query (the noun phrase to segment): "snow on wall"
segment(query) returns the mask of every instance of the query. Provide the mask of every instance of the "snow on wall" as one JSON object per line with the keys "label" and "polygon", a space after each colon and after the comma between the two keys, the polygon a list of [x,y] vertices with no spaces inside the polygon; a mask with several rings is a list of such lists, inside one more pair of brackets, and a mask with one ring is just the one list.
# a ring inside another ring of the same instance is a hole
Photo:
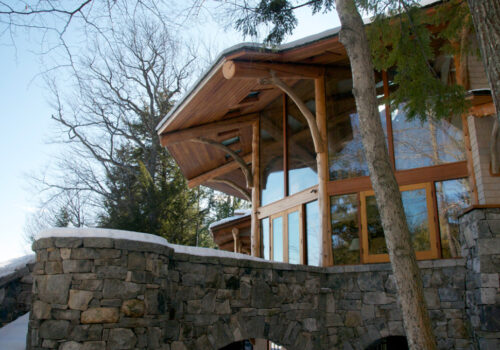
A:
{"label": "snow on wall", "polygon": [[242,259],[260,261],[265,261],[263,259],[243,254],[208,248],[196,247],[171,244],[164,238],[159,236],[150,234],[130,231],[96,228],[52,228],[41,232],[35,236],[35,240],[46,238],[68,237],[83,238],[104,238],[121,239],[158,244],[171,248],[177,253],[181,253],[202,256],[220,257],[238,259]]}
{"label": "snow on wall", "polygon": [[23,268],[28,264],[36,262],[35,261],[35,254],[33,253],[34,254],[29,254],[24,256],[0,262],[0,278],[7,276]]}

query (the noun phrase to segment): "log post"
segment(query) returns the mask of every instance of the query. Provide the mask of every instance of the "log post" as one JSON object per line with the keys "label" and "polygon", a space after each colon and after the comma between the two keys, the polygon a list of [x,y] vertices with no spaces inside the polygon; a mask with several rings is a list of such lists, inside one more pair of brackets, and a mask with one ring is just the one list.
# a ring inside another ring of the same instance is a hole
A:
{"label": "log post", "polygon": [[256,121],[252,126],[252,166],[253,186],[251,190],[252,207],[251,210],[251,256],[261,257],[261,249],[260,223],[258,217],[258,209],[260,205],[260,157],[259,159],[260,151],[260,128],[259,121]]}
{"label": "log post", "polygon": [[234,244],[234,246],[233,251],[236,253],[241,253],[241,246],[240,237],[240,233],[238,228],[232,228],[232,233]]}
{"label": "log post", "polygon": [[318,201],[320,217],[321,237],[321,266],[329,266],[333,265],[330,222],[330,210],[329,199],[327,190],[328,174],[328,165],[326,111],[325,88],[325,79],[323,75],[322,77],[315,79],[315,90],[316,120],[317,126],[323,145],[321,151],[317,153],[316,157],[317,161],[318,179]]}

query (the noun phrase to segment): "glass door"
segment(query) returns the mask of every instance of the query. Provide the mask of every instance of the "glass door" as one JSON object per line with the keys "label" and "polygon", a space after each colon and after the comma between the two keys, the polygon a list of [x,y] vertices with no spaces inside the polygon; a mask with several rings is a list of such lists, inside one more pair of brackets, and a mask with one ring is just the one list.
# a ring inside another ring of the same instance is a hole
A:
{"label": "glass door", "polygon": [[[304,231],[303,227],[304,223],[302,205],[271,216],[269,221],[270,231],[269,239],[270,241],[271,260],[283,262],[288,262],[294,264],[305,264],[305,256],[304,251],[305,247],[304,240]],[[263,219],[263,223],[267,223],[267,219]],[[268,235],[265,233],[264,237]]]}

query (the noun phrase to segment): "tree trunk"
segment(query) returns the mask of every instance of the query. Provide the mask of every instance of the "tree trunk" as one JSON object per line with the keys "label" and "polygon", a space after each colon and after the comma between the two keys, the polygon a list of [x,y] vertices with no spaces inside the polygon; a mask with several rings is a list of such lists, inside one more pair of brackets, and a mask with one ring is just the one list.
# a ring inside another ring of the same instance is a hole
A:
{"label": "tree trunk", "polygon": [[485,67],[486,72],[492,92],[493,101],[495,105],[498,120],[500,123],[500,2],[497,0],[468,0],[468,3],[472,17],[481,54]]}
{"label": "tree trunk", "polygon": [[407,338],[410,349],[415,350],[424,350],[435,349],[436,345],[423,293],[423,286],[404,213],[400,192],[392,168],[379,115],[376,96],[374,70],[368,41],[362,19],[356,7],[354,0],[336,0],[336,7],[341,23],[340,41],[345,47],[350,60],[353,77],[353,92],[360,121],[362,140],[380,215],[400,301]]}

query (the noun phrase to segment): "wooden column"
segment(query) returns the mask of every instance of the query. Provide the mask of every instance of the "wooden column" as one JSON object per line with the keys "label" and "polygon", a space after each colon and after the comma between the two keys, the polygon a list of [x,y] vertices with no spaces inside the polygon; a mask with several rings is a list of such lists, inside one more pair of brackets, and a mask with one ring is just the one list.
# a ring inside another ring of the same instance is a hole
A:
{"label": "wooden column", "polygon": [[328,157],[327,136],[326,113],[325,86],[325,80],[323,75],[322,77],[315,79],[315,93],[316,115],[316,121],[319,133],[321,137],[323,146],[322,151],[317,153],[318,183],[318,200],[320,217],[321,237],[321,266],[329,266],[333,265],[332,247],[331,240],[330,215],[330,210],[329,199],[327,190],[328,174]]}
{"label": "wooden column", "polygon": [[253,185],[251,195],[252,202],[251,223],[251,256],[261,257],[261,244],[260,223],[258,217],[258,209],[260,205],[260,157],[259,159],[260,151],[260,129],[259,122],[258,120],[252,124],[252,165]]}

